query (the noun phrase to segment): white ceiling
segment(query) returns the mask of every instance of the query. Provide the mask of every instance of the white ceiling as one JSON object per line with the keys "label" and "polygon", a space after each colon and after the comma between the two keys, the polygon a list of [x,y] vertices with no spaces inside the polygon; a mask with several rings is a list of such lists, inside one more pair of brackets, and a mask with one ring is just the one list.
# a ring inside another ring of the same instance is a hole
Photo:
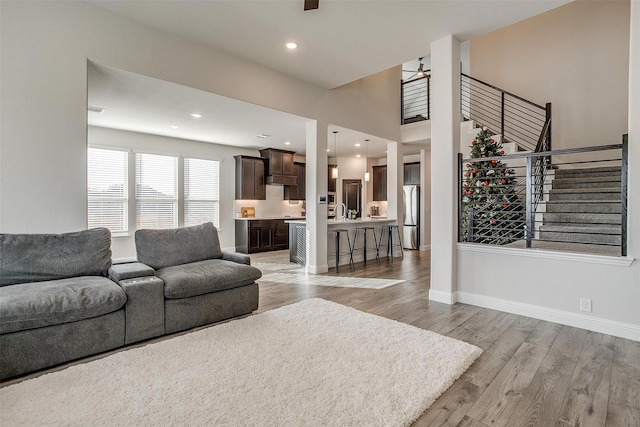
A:
{"label": "white ceiling", "polygon": [[[130,0],[88,0],[94,4],[141,23],[234,54],[327,89],[333,88],[410,61],[409,69],[417,68],[417,57],[428,56],[431,42],[449,34],[463,41],[570,2],[566,0],[383,0],[376,1],[320,0],[319,10],[303,12],[303,0],[187,0],[140,1]],[[89,64],[89,106],[105,107],[104,113],[88,113],[89,124],[99,126],[251,148],[273,147],[292,150],[304,154],[305,126],[307,119],[178,85],[95,64]],[[386,140],[336,127],[340,156],[350,156],[362,151],[353,145],[369,138],[368,151],[369,157],[385,157]],[[296,41],[300,48],[291,52],[283,46],[287,41]],[[418,152],[418,147],[405,146],[405,154]],[[190,117],[192,111],[204,114],[200,120]],[[330,132],[329,148],[333,150],[333,136]],[[256,138],[261,133],[271,135],[266,139]]]}

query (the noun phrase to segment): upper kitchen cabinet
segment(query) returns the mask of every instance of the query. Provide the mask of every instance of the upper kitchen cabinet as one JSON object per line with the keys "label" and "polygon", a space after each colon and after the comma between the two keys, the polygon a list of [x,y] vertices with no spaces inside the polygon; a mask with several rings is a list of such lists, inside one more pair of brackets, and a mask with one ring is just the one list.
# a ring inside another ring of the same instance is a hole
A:
{"label": "upper kitchen cabinet", "polygon": [[373,174],[372,172],[373,180],[373,201],[387,201],[387,165],[382,165],[380,166],[373,166]]}
{"label": "upper kitchen cabinet", "polygon": [[337,165],[330,165],[332,164],[328,165],[328,187],[327,191],[335,193],[337,190],[337,178],[332,178],[332,174],[333,170],[336,166]]}
{"label": "upper kitchen cabinet", "polygon": [[272,185],[297,185],[297,176],[294,172],[294,152],[290,151],[275,149],[269,148],[271,149],[264,149],[259,151],[261,156],[267,159],[267,184]]}
{"label": "upper kitchen cabinet", "polygon": [[295,162],[293,167],[294,173],[297,177],[297,185],[284,186],[284,200],[306,200],[306,165],[303,163],[299,163]]}
{"label": "upper kitchen cabinet", "polygon": [[404,185],[420,185],[420,165],[419,161],[414,163],[404,163]]}
{"label": "upper kitchen cabinet", "polygon": [[238,155],[234,156],[236,163],[236,181],[235,196],[236,200],[266,200],[266,189],[265,174],[266,170],[265,159],[259,157],[255,157]]}

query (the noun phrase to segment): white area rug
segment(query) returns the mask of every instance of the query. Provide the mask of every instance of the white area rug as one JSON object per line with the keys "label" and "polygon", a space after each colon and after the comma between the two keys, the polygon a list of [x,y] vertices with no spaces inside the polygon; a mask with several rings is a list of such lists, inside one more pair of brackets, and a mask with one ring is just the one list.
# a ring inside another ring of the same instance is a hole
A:
{"label": "white area rug", "polygon": [[481,352],[480,348],[441,335],[319,299],[310,299],[288,306],[126,351],[0,389],[0,426],[67,425],[90,426],[104,425],[277,426],[329,425],[404,426],[412,422],[471,365]]}
{"label": "white area rug", "polygon": [[306,285],[355,288],[381,289],[404,282],[404,280],[384,279],[377,279],[340,276],[325,276],[306,274],[303,269],[300,273],[296,271],[289,273],[280,273],[282,272],[264,274],[257,282],[267,282],[282,283]]}

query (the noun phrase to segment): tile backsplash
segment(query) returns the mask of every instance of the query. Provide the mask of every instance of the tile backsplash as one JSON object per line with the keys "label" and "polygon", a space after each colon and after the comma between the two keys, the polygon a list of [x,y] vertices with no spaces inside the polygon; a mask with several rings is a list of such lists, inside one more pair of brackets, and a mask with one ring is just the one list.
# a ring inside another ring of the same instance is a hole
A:
{"label": "tile backsplash", "polygon": [[301,215],[301,210],[303,205],[303,201],[293,202],[283,200],[284,190],[283,186],[266,185],[266,200],[235,200],[235,216],[240,217],[241,207],[255,207],[255,216],[258,218],[265,217],[288,216],[297,217]]}

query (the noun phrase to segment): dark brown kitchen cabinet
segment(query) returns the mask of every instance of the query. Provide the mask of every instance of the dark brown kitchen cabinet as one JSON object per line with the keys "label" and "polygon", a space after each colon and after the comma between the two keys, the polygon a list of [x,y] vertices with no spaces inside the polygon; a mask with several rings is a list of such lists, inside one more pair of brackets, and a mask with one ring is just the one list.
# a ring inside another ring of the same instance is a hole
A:
{"label": "dark brown kitchen cabinet", "polygon": [[247,156],[234,156],[236,163],[235,200],[266,200],[265,163],[265,159],[257,157]]}
{"label": "dark brown kitchen cabinet", "polygon": [[289,226],[282,220],[236,220],[235,229],[235,248],[236,252],[249,254],[253,253],[277,250],[286,250],[289,246]]}
{"label": "dark brown kitchen cabinet", "polygon": [[294,173],[297,178],[297,185],[289,185],[284,187],[284,200],[306,200],[306,165],[303,163],[299,163],[295,162],[293,166]]}
{"label": "dark brown kitchen cabinet", "polygon": [[387,201],[387,167],[388,166],[384,165],[379,166],[372,166],[373,171],[372,175],[373,187],[373,201]]}
{"label": "dark brown kitchen cabinet", "polygon": [[420,162],[414,163],[404,163],[404,185],[420,185]]}
{"label": "dark brown kitchen cabinet", "polygon": [[261,156],[267,159],[267,184],[272,185],[297,185],[297,177],[294,172],[294,152],[290,151],[275,149],[269,148],[271,149],[264,149],[259,151]]}
{"label": "dark brown kitchen cabinet", "polygon": [[328,192],[334,192],[334,194],[337,190],[337,178],[333,178],[332,175],[333,169],[337,166],[335,165],[330,165],[332,164],[328,165]]}

